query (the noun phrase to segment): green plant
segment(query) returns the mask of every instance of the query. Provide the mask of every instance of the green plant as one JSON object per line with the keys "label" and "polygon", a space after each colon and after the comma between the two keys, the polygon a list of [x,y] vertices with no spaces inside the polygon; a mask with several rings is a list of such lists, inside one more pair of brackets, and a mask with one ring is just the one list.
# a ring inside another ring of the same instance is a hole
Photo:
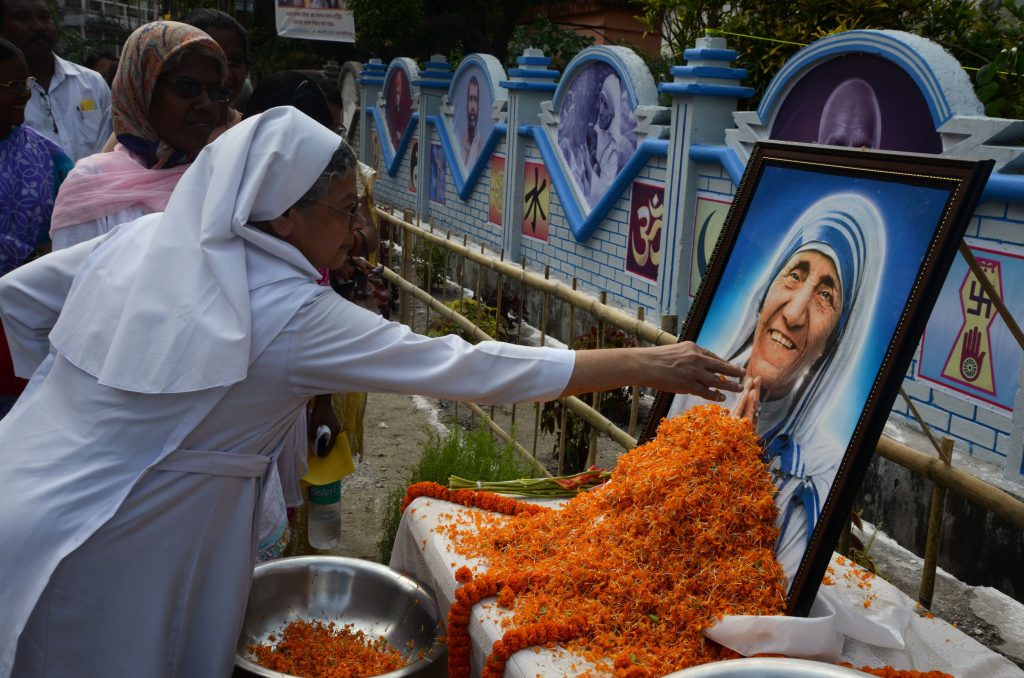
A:
{"label": "green plant", "polygon": [[425,240],[419,240],[413,250],[413,263],[415,272],[424,287],[431,290],[443,289],[447,280],[447,264],[448,260],[447,251],[444,247]]}
{"label": "green plant", "polygon": [[995,66],[976,80],[980,99],[992,108],[990,113],[1019,118],[1024,114],[1024,77],[1011,63],[1015,61],[1013,48],[1020,44],[1024,27],[1024,10],[1013,0],[977,3],[966,0],[795,0],[784,3],[768,0],[637,0],[640,18],[649,33],[658,33],[675,63],[682,63],[682,53],[705,33],[722,35],[740,55],[735,65],[749,71],[744,84],[755,89],[756,95],[740,104],[745,107],[756,108],[760,96],[784,63],[802,46],[829,35],[853,29],[901,29],[930,39],[946,48],[968,69],[985,67],[1005,58],[1003,67]]}
{"label": "green plant", "polygon": [[[462,315],[488,335],[500,341],[505,341],[508,337],[509,320],[507,315],[497,316],[497,309],[472,298],[465,298],[444,302],[446,307]],[[479,339],[465,330],[459,325],[451,320],[440,318],[433,322],[426,334],[436,337],[455,333],[471,343],[476,343]]]}
{"label": "green plant", "polygon": [[1002,113],[1008,104],[1008,90],[1017,89],[1020,96],[1020,79],[1024,77],[1024,61],[1019,57],[1018,48],[1014,47],[1009,49],[1004,49],[997,55],[995,59],[978,70],[975,76],[976,93],[979,99],[985,107],[986,115],[996,117]]}
{"label": "green plant", "polygon": [[[565,424],[564,432],[565,444],[564,467],[560,472],[569,474],[583,471],[587,464],[592,429],[584,420],[567,408],[561,400],[546,402],[542,407],[540,427],[543,432],[557,436],[552,451],[557,452],[562,434],[563,412]],[[631,399],[631,390],[627,387],[601,392],[600,411],[611,419],[621,419],[629,410]],[[635,339],[626,335],[621,329],[605,326],[600,347],[605,348],[632,347],[636,345]],[[585,349],[598,348],[599,333],[596,326],[591,326],[587,332],[579,336],[570,346],[574,349]]]}
{"label": "green plant", "polygon": [[520,478],[536,472],[516,452],[511,444],[499,445],[481,420],[477,427],[467,431],[454,427],[443,436],[430,430],[419,462],[411,471],[405,486],[394,490],[389,494],[387,509],[381,527],[382,534],[377,546],[379,561],[385,564],[389,562],[395,538],[401,518],[400,510],[406,487],[414,483],[428,481],[447,486],[450,476],[455,475],[482,481],[500,481]]}
{"label": "green plant", "polygon": [[594,38],[570,29],[562,28],[546,17],[538,17],[532,24],[516,26],[508,45],[506,65],[511,68],[516,67],[516,58],[522,54],[523,50],[530,47],[541,49],[547,57],[552,59],[551,68],[562,70],[577,53],[594,44]]}

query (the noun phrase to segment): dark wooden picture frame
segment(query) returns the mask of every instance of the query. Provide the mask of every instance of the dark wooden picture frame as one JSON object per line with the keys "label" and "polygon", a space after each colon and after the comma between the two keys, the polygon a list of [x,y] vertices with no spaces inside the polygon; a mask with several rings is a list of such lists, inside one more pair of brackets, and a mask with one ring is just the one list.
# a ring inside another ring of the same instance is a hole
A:
{"label": "dark wooden picture frame", "polygon": [[[772,142],[755,146],[679,340],[691,340],[761,376],[757,426],[777,487],[782,531],[776,551],[788,578],[787,613],[804,617],[809,611],[853,501],[942,284],[990,172],[992,161],[970,162],[916,154],[900,154]],[[696,400],[664,392],[657,395],[640,441],[652,439],[661,420],[687,410]]]}

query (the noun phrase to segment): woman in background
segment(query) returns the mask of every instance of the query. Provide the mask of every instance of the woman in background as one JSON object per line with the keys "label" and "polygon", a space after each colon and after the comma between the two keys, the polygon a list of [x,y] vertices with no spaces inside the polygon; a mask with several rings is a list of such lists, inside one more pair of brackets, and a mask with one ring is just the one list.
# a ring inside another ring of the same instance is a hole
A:
{"label": "woman in background", "polygon": [[203,31],[181,23],[158,21],[139,27],[126,41],[112,90],[113,127],[118,144],[112,152],[92,155],[79,161],[57,196],[50,231],[55,251],[106,233],[120,224],[163,209],[179,179],[224,118],[231,92],[225,85],[227,70],[224,54],[217,43]]}
{"label": "woman in background", "polygon": [[[56,144],[23,124],[26,104],[30,97],[30,79],[27,63],[21,51],[7,40],[0,39],[0,204],[3,208],[0,212],[0,277],[49,248],[49,223],[58,188],[71,168],[73,162]],[[8,411],[28,382],[14,375],[5,334],[0,331],[0,418]]]}

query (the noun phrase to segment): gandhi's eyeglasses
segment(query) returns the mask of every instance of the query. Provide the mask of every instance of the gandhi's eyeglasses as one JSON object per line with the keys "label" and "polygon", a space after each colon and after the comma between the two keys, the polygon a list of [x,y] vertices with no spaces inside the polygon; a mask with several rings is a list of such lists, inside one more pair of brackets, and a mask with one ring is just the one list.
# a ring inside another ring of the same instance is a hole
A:
{"label": "gandhi's eyeglasses", "polygon": [[320,205],[347,216],[351,219],[355,218],[359,213],[363,203],[364,202],[360,199],[354,202],[350,208],[339,208],[320,201],[312,201],[316,204]]}
{"label": "gandhi's eyeglasses", "polygon": [[36,82],[36,78],[32,77],[29,77],[23,80],[13,80],[4,82],[0,82],[0,91],[5,91],[13,93],[23,93],[30,92],[32,85]]}

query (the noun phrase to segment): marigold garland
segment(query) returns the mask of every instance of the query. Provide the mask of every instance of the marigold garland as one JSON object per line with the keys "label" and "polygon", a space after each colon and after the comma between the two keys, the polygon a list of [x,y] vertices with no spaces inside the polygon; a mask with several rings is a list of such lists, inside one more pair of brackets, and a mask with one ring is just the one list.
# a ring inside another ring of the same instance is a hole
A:
{"label": "marigold garland", "polygon": [[521,502],[496,493],[477,491],[465,489],[452,490],[439,484],[425,481],[412,484],[407,489],[401,505],[401,513],[404,513],[411,502],[418,497],[429,497],[472,508],[476,508],[512,516],[516,515],[541,513],[550,511],[549,507]]}

